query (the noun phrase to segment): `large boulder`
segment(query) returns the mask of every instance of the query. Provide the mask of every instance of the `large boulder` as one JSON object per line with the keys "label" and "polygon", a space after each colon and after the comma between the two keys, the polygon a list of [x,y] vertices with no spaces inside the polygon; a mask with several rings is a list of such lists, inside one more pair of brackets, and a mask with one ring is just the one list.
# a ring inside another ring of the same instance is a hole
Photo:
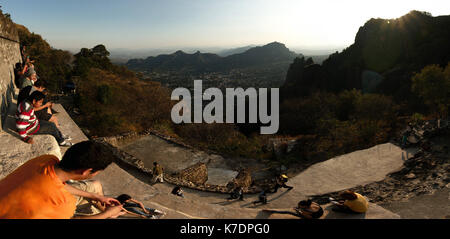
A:
{"label": "large boulder", "polygon": [[206,164],[202,163],[198,163],[196,164],[191,166],[183,170],[175,175],[175,177],[182,180],[191,182],[198,185],[202,185],[205,184],[208,179],[208,175],[207,168]]}

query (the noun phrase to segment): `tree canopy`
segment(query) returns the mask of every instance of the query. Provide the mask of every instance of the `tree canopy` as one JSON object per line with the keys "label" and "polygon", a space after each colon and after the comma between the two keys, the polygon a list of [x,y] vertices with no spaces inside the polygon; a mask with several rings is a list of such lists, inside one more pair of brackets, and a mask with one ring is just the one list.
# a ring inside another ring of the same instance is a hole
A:
{"label": "tree canopy", "polygon": [[446,69],[442,68],[438,65],[429,65],[423,68],[420,72],[415,74],[412,78],[412,91],[423,99],[425,104],[430,107],[432,111],[442,117],[448,114],[448,108],[450,104],[450,63],[444,68]]}

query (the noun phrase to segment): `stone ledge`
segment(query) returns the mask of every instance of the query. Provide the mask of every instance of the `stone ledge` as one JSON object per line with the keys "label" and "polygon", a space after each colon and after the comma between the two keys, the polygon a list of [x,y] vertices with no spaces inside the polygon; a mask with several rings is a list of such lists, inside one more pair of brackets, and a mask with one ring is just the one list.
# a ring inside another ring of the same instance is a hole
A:
{"label": "stone ledge", "polygon": [[6,176],[24,163],[30,159],[43,155],[47,154],[54,155],[59,159],[61,159],[61,155],[59,146],[53,136],[47,135],[41,135],[33,136],[35,140],[35,144],[27,144],[17,137],[1,131],[0,136],[0,179]]}

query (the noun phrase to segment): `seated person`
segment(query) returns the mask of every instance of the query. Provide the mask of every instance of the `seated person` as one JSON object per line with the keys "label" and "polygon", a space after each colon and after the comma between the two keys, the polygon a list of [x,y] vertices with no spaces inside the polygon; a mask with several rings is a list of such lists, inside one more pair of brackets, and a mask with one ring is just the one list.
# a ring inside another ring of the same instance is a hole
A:
{"label": "seated person", "polygon": [[30,86],[28,86],[20,90],[19,93],[17,100],[17,104],[19,104],[24,100],[32,93],[37,90],[45,94],[44,91],[46,90],[47,86],[47,85],[46,81],[41,79],[42,80],[37,80],[34,85]]}
{"label": "seated person", "polygon": [[[89,179],[97,175],[113,162],[115,156],[111,150],[103,144],[91,141],[85,141],[76,144],[67,150],[61,161],[56,157],[52,155],[45,155],[29,160],[10,174],[0,181],[0,218],[5,219],[53,219],[88,218],[92,219],[115,218],[126,213],[118,201],[112,198],[105,197],[104,195],[87,191],[71,186],[67,182],[71,180],[78,181]],[[75,196],[86,198],[102,203],[108,206],[104,212],[95,215],[84,217],[78,217],[74,216],[77,205],[77,200]],[[92,188],[98,188],[97,191],[101,192],[101,184],[98,182],[93,182]]]}
{"label": "seated person", "polygon": [[24,79],[23,77],[21,84],[20,89],[22,89],[28,86],[31,86],[36,82],[38,78],[36,72],[35,73],[34,69],[29,68],[24,75],[25,77]]}
{"label": "seated person", "polygon": [[293,187],[291,186],[286,185],[288,178],[285,174],[280,174],[276,179],[276,184],[274,189],[272,193],[276,193],[277,192],[279,188],[288,188],[288,191],[293,189]]}
{"label": "seated person", "polygon": [[20,88],[23,81],[25,77],[24,75],[27,70],[27,67],[22,66],[22,64],[20,63],[16,63],[14,70],[14,77],[15,81],[14,82],[16,87],[19,88]]}
{"label": "seated person", "polygon": [[[39,120],[43,120],[48,121],[54,123],[59,129],[60,127],[57,116],[52,114],[53,110],[53,104],[52,102],[48,102],[37,108],[34,108],[35,114]],[[47,83],[43,80],[37,80],[33,86],[28,86],[22,89],[19,93],[17,102],[19,104],[29,96],[29,95],[35,91],[39,91],[45,94],[46,96],[46,89]],[[44,101],[45,103],[45,99],[44,97]]]}
{"label": "seated person", "polygon": [[324,212],[321,206],[315,202],[311,200],[303,200],[298,203],[298,207],[294,208],[294,210],[298,213],[300,217],[307,219],[316,219],[320,218],[323,214]]}
{"label": "seated person", "polygon": [[182,187],[176,186],[172,191],[171,193],[177,196],[183,197],[184,199],[183,190],[180,188]]}
{"label": "seated person", "polygon": [[335,211],[349,213],[365,213],[368,209],[369,204],[368,203],[366,199],[360,194],[354,192],[350,190],[347,190],[343,192],[338,195],[344,200],[336,201],[335,199],[331,198],[330,198],[332,205],[333,203],[336,207],[332,209]]}
{"label": "seated person", "polygon": [[244,200],[244,196],[243,189],[240,185],[239,187],[237,187],[231,192],[230,197],[226,200],[231,200],[236,199],[240,198],[238,199],[242,201]]}
{"label": "seated person", "polygon": [[254,204],[260,203],[265,204],[267,204],[267,199],[266,190],[262,190],[258,196],[258,199],[260,200],[252,202]]}
{"label": "seated person", "polygon": [[26,142],[32,144],[34,143],[33,139],[30,136],[34,134],[48,134],[53,135],[60,146],[70,146],[73,144],[67,141],[64,136],[59,130],[54,123],[46,121],[39,121],[34,112],[34,108],[38,108],[41,106],[45,96],[42,92],[35,91],[25,100],[19,104],[17,108],[16,119],[16,127],[19,134],[22,139]]}
{"label": "seated person", "polygon": [[130,196],[126,194],[122,194],[116,198],[120,203],[128,214],[138,216],[138,217],[156,219],[161,217],[165,215],[165,213],[156,209],[153,209],[145,207],[142,203],[134,199]]}

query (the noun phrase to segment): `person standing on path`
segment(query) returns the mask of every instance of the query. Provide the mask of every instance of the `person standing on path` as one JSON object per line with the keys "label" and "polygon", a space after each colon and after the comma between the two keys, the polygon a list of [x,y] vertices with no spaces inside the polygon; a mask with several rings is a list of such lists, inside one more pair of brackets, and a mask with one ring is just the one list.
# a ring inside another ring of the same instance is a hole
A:
{"label": "person standing on path", "polygon": [[162,183],[164,182],[163,175],[163,168],[156,162],[154,162],[153,165],[154,165],[153,170],[153,183],[156,183],[158,181]]}

